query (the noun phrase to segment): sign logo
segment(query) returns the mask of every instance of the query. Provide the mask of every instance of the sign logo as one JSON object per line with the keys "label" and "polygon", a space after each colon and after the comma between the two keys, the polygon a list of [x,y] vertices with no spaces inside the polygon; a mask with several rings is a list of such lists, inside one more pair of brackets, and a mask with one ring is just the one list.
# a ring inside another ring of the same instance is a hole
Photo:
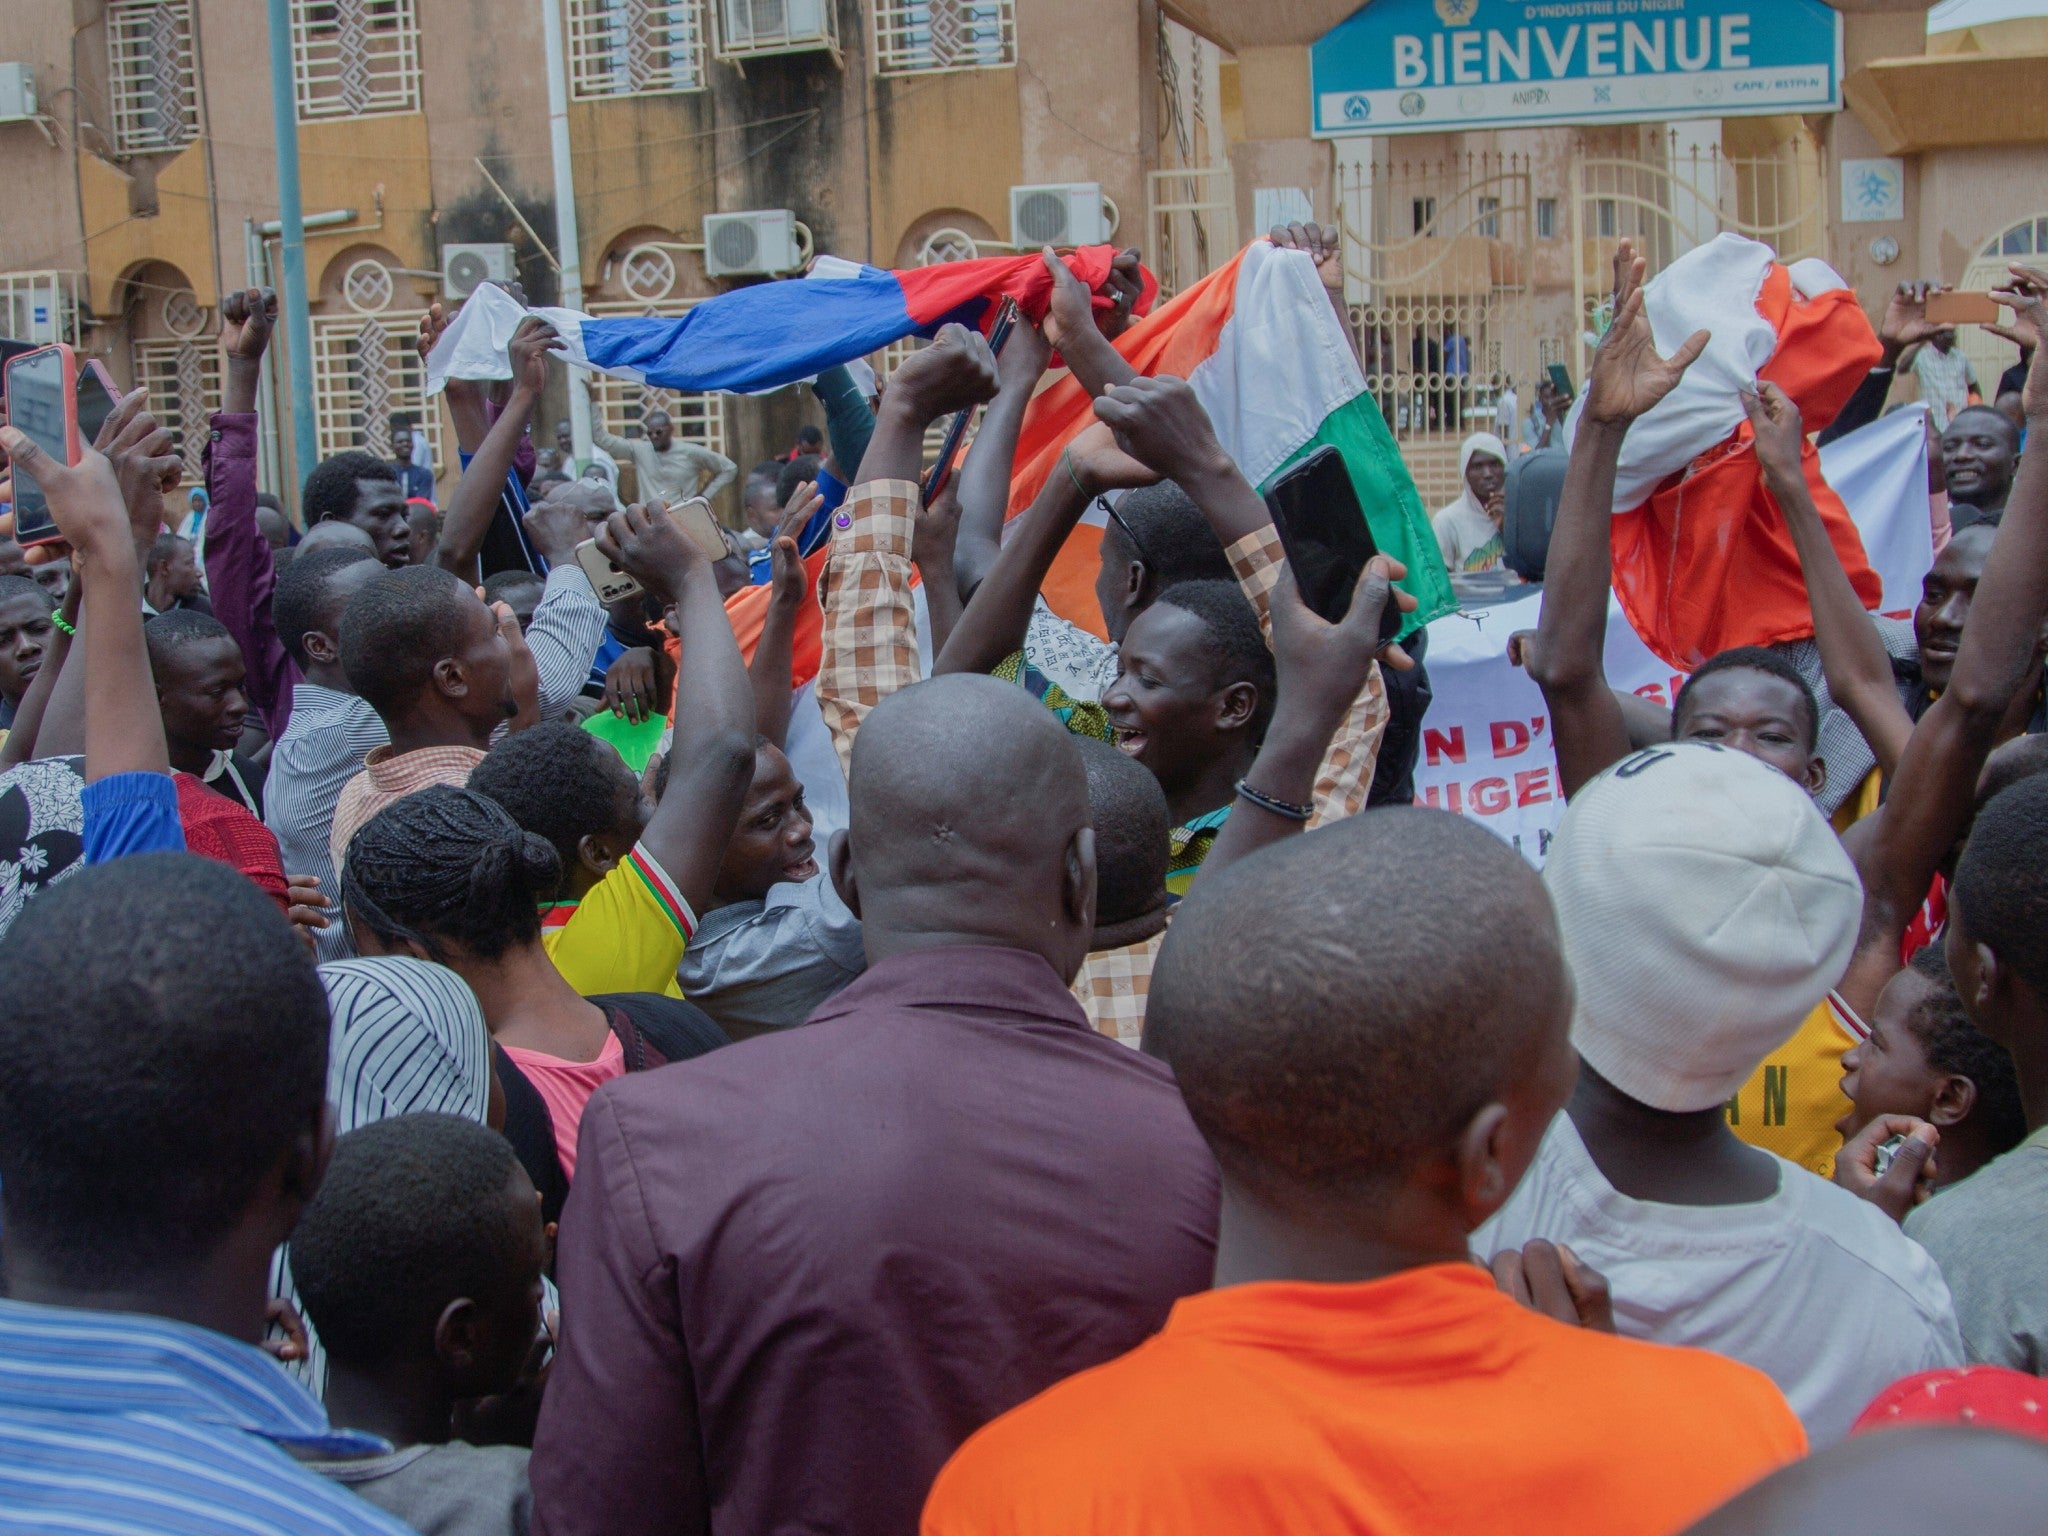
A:
{"label": "sign logo", "polygon": [[1425,99],[1421,93],[1407,92],[1399,99],[1399,110],[1404,117],[1415,118],[1421,116],[1425,109]]}
{"label": "sign logo", "polygon": [[1477,11],[1479,0],[1435,0],[1435,13],[1444,25],[1455,27],[1469,25]]}
{"label": "sign logo", "polygon": [[1369,100],[1364,94],[1354,93],[1347,97],[1343,105],[1343,114],[1347,122],[1360,123],[1368,121],[1371,115],[1371,108]]}

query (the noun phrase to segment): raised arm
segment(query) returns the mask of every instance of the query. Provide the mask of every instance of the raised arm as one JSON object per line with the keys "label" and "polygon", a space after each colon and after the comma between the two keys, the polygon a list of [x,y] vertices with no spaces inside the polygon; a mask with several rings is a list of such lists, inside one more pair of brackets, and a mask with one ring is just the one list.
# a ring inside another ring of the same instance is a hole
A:
{"label": "raised arm", "polygon": [[933,344],[902,363],[889,384],[857,480],[833,522],[830,551],[818,583],[824,615],[817,697],[843,764],[850,764],[851,744],[863,719],[884,697],[918,680],[920,671],[910,584],[912,541],[920,514],[919,487],[924,429],[937,417],[992,398],[996,392],[996,363],[984,337],[953,324],[943,328]]}
{"label": "raised arm", "polygon": [[63,622],[55,626],[46,647],[42,666],[19,704],[4,742],[0,744],[0,771],[36,757],[42,721],[62,674],[77,624],[83,585],[73,580],[56,612]]}
{"label": "raised arm", "polygon": [[141,574],[123,496],[111,462],[96,449],[85,449],[77,466],[56,462],[26,436],[12,427],[0,429],[0,438],[17,470],[32,477],[46,495],[53,519],[72,550],[76,577],[83,587],[80,643],[85,671],[85,753],[88,784],[125,773],[170,773],[163,727],[144,641],[138,595]]}
{"label": "raised arm", "polygon": [[1020,319],[1011,331],[998,360],[999,393],[985,411],[955,482],[961,509],[955,544],[954,571],[957,588],[963,602],[973,594],[1001,552],[1015,458],[1023,420],[1050,358],[1052,348],[1039,329]]}
{"label": "raised arm", "polygon": [[1337,227],[1310,223],[1275,227],[1267,237],[1277,248],[1305,250],[1310,255],[1352,354],[1361,361],[1358,336],[1354,330],[1344,296],[1344,274],[1341,233]]}
{"label": "raised arm", "polygon": [[1924,281],[1900,283],[1890,297],[1878,327],[1881,357],[1816,441],[1824,446],[1878,419],[1908,348],[1916,351],[1939,328],[1925,318],[1925,304],[1931,286]]}
{"label": "raised arm", "polygon": [[822,370],[811,388],[827,412],[826,430],[832,456],[844,474],[856,474],[875,424],[875,415],[845,364]]}
{"label": "raised arm", "polygon": [[593,444],[617,459],[622,459],[630,463],[635,461],[635,441],[614,434],[605,429],[598,407],[592,374],[586,372],[579,375],[578,385],[583,391],[591,406],[591,436]]}
{"label": "raised arm", "polygon": [[1783,515],[1801,565],[1829,694],[1850,716],[1872,750],[1881,774],[1891,777],[1913,728],[1913,720],[1899,699],[1888,652],[1847,575],[1813,501],[1803,462],[1804,434],[1798,406],[1774,383],[1762,380],[1757,394],[1744,396],[1765,487]]}
{"label": "raised arm", "polygon": [[680,658],[670,768],[665,791],[640,838],[648,853],[666,871],[693,912],[704,912],[752,776],[755,730],[753,696],[711,565],[659,502],[613,514],[597,539],[598,547],[672,610],[670,621],[680,643]]}
{"label": "raised arm", "polygon": [[1625,239],[1615,252],[1614,320],[1595,353],[1586,386],[1586,401],[1566,471],[1546,565],[1546,586],[1529,671],[1541,688],[1551,715],[1561,781],[1567,796],[1630,750],[1623,715],[1607,686],[1603,658],[1611,581],[1610,527],[1615,479],[1622,442],[1630,424],[1667,395],[1708,342],[1708,332],[1695,332],[1669,360],[1658,355],[1643,304],[1644,262]]}
{"label": "raised arm", "polygon": [[[1108,386],[1127,382],[1138,377],[1137,371],[1119,354],[1110,338],[1103,333],[1089,288],[1047,246],[1042,255],[1052,279],[1052,296],[1041,326],[1047,339],[1059,352],[1064,363],[1091,396],[1100,396]],[[1127,317],[1128,309],[1122,307],[1106,313]]]}
{"label": "raised arm", "polygon": [[[1857,950],[1839,989],[1847,1002],[1866,1018],[1885,982],[1899,969],[1899,938],[1924,898],[1931,878],[1973,818],[1977,780],[2013,698],[2035,670],[2043,625],[2048,622],[2048,455],[2023,457],[1962,636],[1949,686],[1921,717],[1906,744],[1870,838],[1851,850],[1864,884],[1864,909]],[[1999,297],[2036,325],[2048,323],[2048,272],[2016,265]],[[2048,359],[2036,352],[2023,396],[2029,428],[2048,430]]]}
{"label": "raised arm", "polygon": [[224,295],[221,306],[222,338],[227,367],[222,408],[212,419],[212,431],[205,452],[205,476],[209,499],[205,523],[204,566],[213,613],[234,637],[245,661],[247,699],[265,719],[273,741],[280,736],[289,717],[292,688],[299,674],[277,634],[271,611],[276,575],[272,551],[256,520],[257,400],[261,361],[272,335],[278,304],[273,290],[252,288]]}
{"label": "raised arm", "polygon": [[435,554],[436,563],[467,581],[478,580],[477,557],[506,490],[506,479],[526,424],[547,383],[549,354],[565,346],[552,326],[531,315],[521,323],[508,346],[513,375],[511,397],[465,469],[446,510]]}
{"label": "raised arm", "polygon": [[784,508],[771,548],[772,572],[770,602],[748,672],[754,699],[755,728],[779,749],[785,747],[793,704],[793,652],[795,627],[805,599],[810,596],[809,577],[796,540],[823,501],[813,482],[801,482]]}
{"label": "raised arm", "polygon": [[1037,595],[1062,546],[1094,499],[1106,491],[1156,483],[1158,475],[1120,450],[1108,426],[1098,420],[1075,438],[1031,505],[1021,516],[990,570],[977,587],[940,654],[934,657],[934,675],[956,672],[990,672],[1021,649]]}
{"label": "raised arm", "polygon": [[1279,693],[1267,732],[1241,790],[1201,869],[1204,875],[1215,869],[1220,855],[1225,865],[1300,832],[1308,824],[1326,754],[1356,700],[1366,690],[1380,663],[1405,667],[1413,665],[1397,646],[1380,646],[1381,616],[1388,601],[1412,612],[1418,600],[1391,585],[1407,571],[1388,556],[1375,556],[1361,574],[1344,621],[1333,626],[1306,608],[1290,580],[1276,583],[1269,600]]}

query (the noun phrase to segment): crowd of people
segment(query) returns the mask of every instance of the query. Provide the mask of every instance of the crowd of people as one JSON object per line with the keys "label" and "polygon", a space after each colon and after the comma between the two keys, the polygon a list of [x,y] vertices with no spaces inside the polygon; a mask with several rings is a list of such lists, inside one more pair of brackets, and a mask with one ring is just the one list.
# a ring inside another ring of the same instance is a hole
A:
{"label": "crowd of people", "polygon": [[[1664,711],[1610,689],[1604,666],[1616,476],[1626,439],[1701,356],[1705,331],[1663,352],[1645,312],[1645,264],[1622,242],[1608,326],[1569,419],[1555,390],[1461,451],[1461,496],[1434,520],[1451,571],[1498,563],[1508,461],[1569,443],[1538,623],[1514,652],[1542,690],[1568,806],[1541,873],[1479,825],[1393,791],[1430,694],[1381,619],[1414,609],[1399,561],[1373,556],[1338,620],[1304,604],[1268,507],[1184,379],[1136,375],[1115,342],[1127,319],[1047,252],[1052,298],[1002,345],[950,324],[885,380],[842,365],[813,385],[826,422],[744,476],[656,412],[579,464],[567,421],[536,451],[530,433],[564,343],[538,315],[518,327],[505,381],[446,384],[462,464],[443,505],[413,425],[310,467],[293,518],[257,488],[257,385],[277,302],[254,288],[222,301],[223,385],[196,491],[138,389],[73,465],[0,428],[12,472],[46,496],[61,539],[0,557],[0,1532],[982,1533],[1530,1530],[1639,1536],[1886,1529],[1917,1509],[1986,1533],[2038,1530],[2048,1471],[2037,1377],[2048,1370],[2048,819],[2048,460],[2018,450],[2048,411],[2048,274],[2016,265],[2001,295],[2030,360],[2012,403],[1945,415],[1930,502],[1938,552],[1910,624],[1867,612],[1809,492],[1807,442],[1875,419],[1905,350],[1951,355],[1910,287],[1878,326],[1884,359],[1835,422],[1813,422],[1771,381],[1744,390],[1745,443],[1800,561],[1813,638],[1706,658]],[[1025,410],[1056,358],[1094,395],[1093,416],[1019,515],[1008,516]],[[1078,525],[1100,509],[1099,635],[1059,618],[1039,594]],[[792,735],[795,710],[816,710],[844,776],[845,823],[819,839]],[[665,505],[732,484],[744,515],[714,556]],[[985,412],[957,476],[926,482],[930,429],[969,407]],[[1335,231],[1273,231],[1331,285]],[[726,604],[746,586],[768,591],[746,655]],[[816,633],[815,691],[799,692],[799,633]]]}

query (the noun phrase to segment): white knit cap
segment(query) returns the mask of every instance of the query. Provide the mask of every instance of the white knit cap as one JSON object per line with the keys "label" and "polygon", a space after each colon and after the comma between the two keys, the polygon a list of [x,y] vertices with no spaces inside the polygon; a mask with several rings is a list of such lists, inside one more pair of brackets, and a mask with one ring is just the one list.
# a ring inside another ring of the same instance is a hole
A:
{"label": "white knit cap", "polygon": [[1726,1101],[1829,992],[1849,962],[1860,923],[1863,891],[1852,863],[1809,795],[1790,779],[1746,753],[1697,742],[1661,746],[1635,754],[1585,786],[1568,806],[1543,869],[1577,989],[1572,1041],[1587,1064],[1628,1096],[1674,1113],[1701,1110]]}

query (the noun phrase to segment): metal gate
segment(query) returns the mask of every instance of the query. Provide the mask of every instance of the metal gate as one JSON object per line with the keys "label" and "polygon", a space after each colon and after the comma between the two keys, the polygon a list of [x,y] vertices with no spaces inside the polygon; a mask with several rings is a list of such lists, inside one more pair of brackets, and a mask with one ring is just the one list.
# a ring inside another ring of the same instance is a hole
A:
{"label": "metal gate", "polygon": [[1495,430],[1498,396],[1512,380],[1525,407],[1532,397],[1542,358],[1532,302],[1536,230],[1531,167],[1527,157],[1495,153],[1408,160],[1376,146],[1367,157],[1339,162],[1336,213],[1344,238],[1348,307],[1366,377],[1427,507],[1445,503],[1457,495],[1457,446],[1470,432]]}
{"label": "metal gate", "polygon": [[1572,159],[1574,313],[1581,321],[1575,341],[1574,379],[1583,379],[1591,345],[1605,329],[1613,253],[1621,238],[1632,239],[1653,273],[1726,230],[1769,244],[1784,262],[1825,254],[1824,169],[1818,144],[1807,134],[1759,156],[1727,156],[1717,143],[1694,142],[1677,129],[1654,135],[1639,156],[1608,156],[1576,151]]}

